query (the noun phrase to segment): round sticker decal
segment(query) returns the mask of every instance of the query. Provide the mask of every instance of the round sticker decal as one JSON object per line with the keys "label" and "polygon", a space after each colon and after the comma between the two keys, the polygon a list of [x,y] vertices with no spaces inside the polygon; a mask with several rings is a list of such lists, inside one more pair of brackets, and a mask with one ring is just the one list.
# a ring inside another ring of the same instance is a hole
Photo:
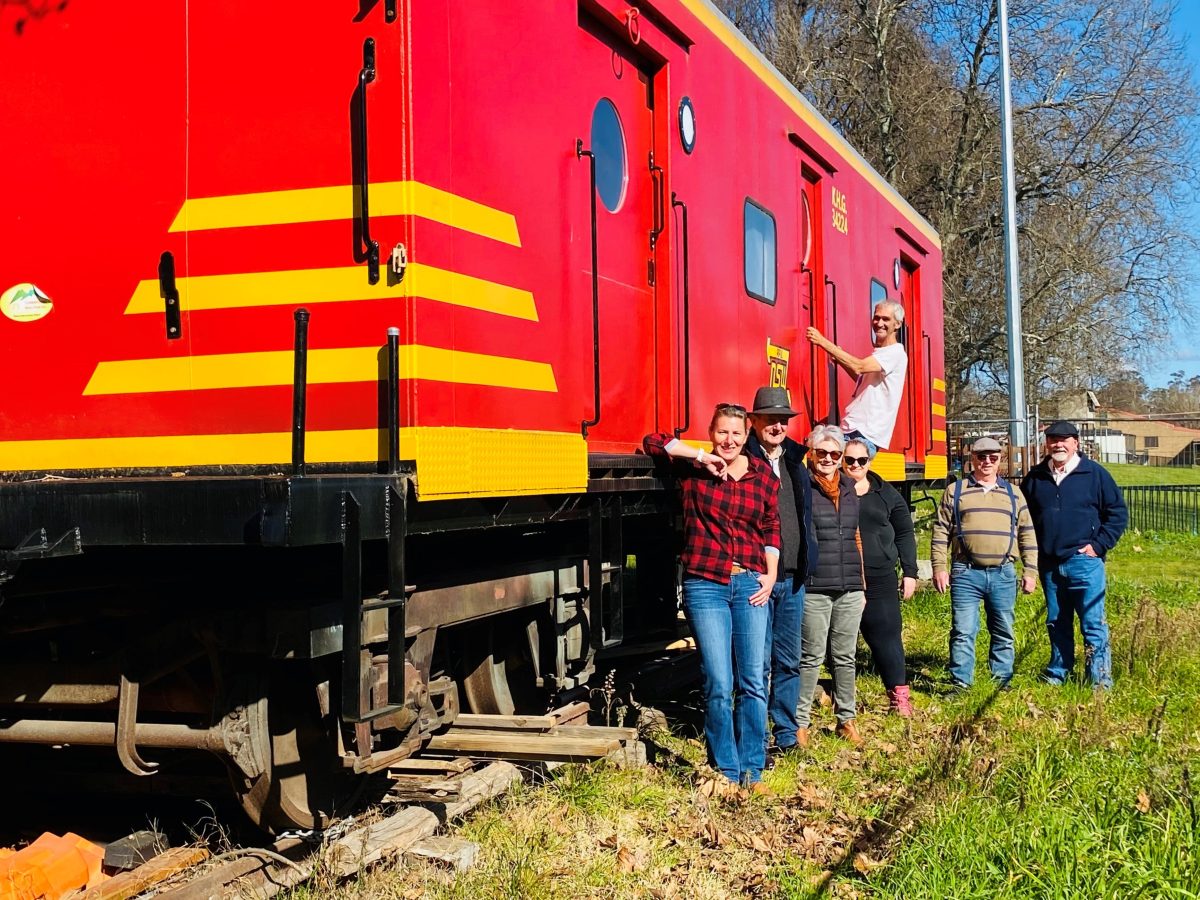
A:
{"label": "round sticker decal", "polygon": [[0,312],[9,319],[18,322],[29,322],[38,320],[46,316],[54,308],[51,299],[32,283],[21,283],[10,288],[0,295]]}

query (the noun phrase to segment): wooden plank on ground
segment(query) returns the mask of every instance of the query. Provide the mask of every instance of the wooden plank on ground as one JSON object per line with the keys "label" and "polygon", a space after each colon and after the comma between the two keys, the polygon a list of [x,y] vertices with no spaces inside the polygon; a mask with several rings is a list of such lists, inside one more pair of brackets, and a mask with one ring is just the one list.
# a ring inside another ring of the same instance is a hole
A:
{"label": "wooden plank on ground", "polygon": [[125,900],[143,893],[149,888],[192,866],[200,863],[209,857],[209,851],[201,847],[181,847],[168,850],[137,868],[117,875],[91,889],[76,895],[80,900]]}
{"label": "wooden plank on ground", "polygon": [[398,775],[444,773],[459,774],[468,771],[474,767],[474,763],[466,757],[458,757],[451,759],[437,759],[421,757],[406,759],[389,766],[389,778],[393,774]]}
{"label": "wooden plank on ground", "polygon": [[452,729],[445,733],[431,737],[429,745],[431,749],[446,750],[477,756],[542,760],[567,759],[592,759],[605,756],[620,745],[620,740],[607,737],[577,737],[542,734],[459,732]]}
{"label": "wooden plank on ground", "polygon": [[552,715],[517,715],[511,716],[503,715],[475,714],[459,713],[454,720],[451,727],[457,727],[473,729],[493,729],[516,730],[528,729],[539,730],[547,730],[559,724],[559,719]]}
{"label": "wooden plank on ground", "polygon": [[593,737],[601,739],[609,739],[623,741],[633,741],[638,739],[637,728],[583,725],[585,726],[561,726],[555,730],[554,735],[564,737]]}

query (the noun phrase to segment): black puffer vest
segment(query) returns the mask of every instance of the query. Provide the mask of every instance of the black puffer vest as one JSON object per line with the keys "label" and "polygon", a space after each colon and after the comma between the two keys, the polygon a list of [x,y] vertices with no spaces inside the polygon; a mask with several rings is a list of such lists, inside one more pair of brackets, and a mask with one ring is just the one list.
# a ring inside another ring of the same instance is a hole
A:
{"label": "black puffer vest", "polygon": [[806,585],[809,590],[820,593],[839,594],[844,592],[864,589],[863,562],[856,538],[859,516],[859,498],[855,491],[853,480],[839,471],[840,498],[836,509],[809,472],[812,499],[813,525],[819,550],[816,568],[810,574]]}

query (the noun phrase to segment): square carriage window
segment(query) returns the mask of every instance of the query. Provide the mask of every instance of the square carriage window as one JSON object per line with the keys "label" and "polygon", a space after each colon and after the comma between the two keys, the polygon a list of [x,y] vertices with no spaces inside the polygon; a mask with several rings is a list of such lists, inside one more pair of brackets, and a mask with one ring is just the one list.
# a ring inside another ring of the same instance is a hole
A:
{"label": "square carriage window", "polygon": [[747,197],[744,204],[744,270],[745,290],[752,297],[774,306],[776,299],[777,284],[776,261],[776,224],[773,214]]}

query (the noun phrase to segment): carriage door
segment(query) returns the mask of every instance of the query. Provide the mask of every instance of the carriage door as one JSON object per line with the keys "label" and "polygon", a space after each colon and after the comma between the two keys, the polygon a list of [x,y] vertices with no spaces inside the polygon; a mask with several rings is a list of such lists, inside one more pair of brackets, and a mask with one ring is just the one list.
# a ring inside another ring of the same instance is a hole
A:
{"label": "carriage door", "polygon": [[[576,138],[580,140],[577,176],[585,187],[576,195],[585,199],[592,153],[595,166],[595,223],[590,223],[591,204],[577,203],[571,224],[580,238],[576,245],[589,245],[594,233],[599,300],[600,404],[595,412],[590,385],[584,409],[585,417],[599,415],[600,422],[587,431],[592,450],[616,450],[656,428],[658,403],[654,338],[656,272],[651,263],[652,249],[666,222],[665,162],[654,148],[653,75],[640,66],[627,41],[611,35],[582,14],[568,83],[575,99]],[[575,278],[580,306],[591,299],[593,272],[590,252],[580,252],[584,278]],[[573,318],[586,324],[586,369],[592,370],[590,302],[588,316]]]}
{"label": "carriage door", "polygon": [[[799,251],[800,263],[796,293],[799,303],[797,349],[801,355],[795,366],[798,384],[793,396],[795,406],[806,419],[804,435],[819,421],[824,421],[828,411],[829,384],[828,371],[821,363],[820,354],[805,337],[805,330],[811,326],[826,330],[827,306],[824,302],[824,271],[822,263],[819,203],[820,191],[817,175],[801,162],[798,219],[800,244]],[[793,437],[801,441],[804,436],[797,433]]]}

